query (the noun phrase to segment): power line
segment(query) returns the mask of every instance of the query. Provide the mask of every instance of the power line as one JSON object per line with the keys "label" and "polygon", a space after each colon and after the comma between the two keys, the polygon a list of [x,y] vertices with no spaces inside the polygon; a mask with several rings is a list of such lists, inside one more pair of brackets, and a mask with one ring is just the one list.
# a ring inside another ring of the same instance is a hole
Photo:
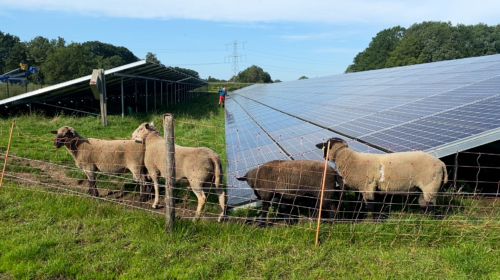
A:
{"label": "power line", "polygon": [[243,44],[243,48],[245,42],[239,42],[235,40],[234,41],[226,44],[226,49],[228,45],[233,45],[233,53],[230,55],[226,56],[230,61],[231,59],[233,64],[232,67],[233,76],[236,78],[239,72],[238,64],[238,60],[239,60],[245,55],[237,53],[237,45],[239,44]]}
{"label": "power line", "polygon": [[257,52],[271,55],[278,56],[295,59],[301,60],[312,61],[323,63],[328,63],[339,64],[341,63],[335,62],[324,61],[308,59],[296,57],[283,55],[279,54],[277,54],[266,52],[255,50],[249,49],[245,49],[247,50],[255,52]]}

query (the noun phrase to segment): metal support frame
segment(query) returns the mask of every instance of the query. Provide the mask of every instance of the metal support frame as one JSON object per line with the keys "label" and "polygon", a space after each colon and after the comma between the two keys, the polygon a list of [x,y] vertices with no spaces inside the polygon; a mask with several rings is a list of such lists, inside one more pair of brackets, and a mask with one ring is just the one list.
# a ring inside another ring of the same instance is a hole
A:
{"label": "metal support frame", "polygon": [[146,108],[146,114],[148,111],[148,80],[146,80],[145,83],[146,92],[145,93],[146,106],[145,110]]}
{"label": "metal support frame", "polygon": [[74,111],[78,112],[92,115],[99,116],[100,114],[93,113],[84,111],[71,108],[55,105],[46,103],[38,102],[34,102],[32,103],[43,105],[49,106],[62,109]]}
{"label": "metal support frame", "polygon": [[160,106],[163,106],[163,83],[164,82],[160,81]]}
{"label": "metal support frame", "polygon": [[123,119],[125,114],[124,109],[124,92],[123,81],[123,77],[121,77],[121,103],[122,113],[122,117]]}
{"label": "metal support frame", "polygon": [[135,111],[137,114],[138,110],[138,106],[137,101],[138,101],[137,97],[138,93],[137,86],[137,79],[135,79],[135,94],[134,92],[135,98]]}
{"label": "metal support frame", "polygon": [[156,109],[156,81],[154,81],[154,109],[156,112],[157,107]]}

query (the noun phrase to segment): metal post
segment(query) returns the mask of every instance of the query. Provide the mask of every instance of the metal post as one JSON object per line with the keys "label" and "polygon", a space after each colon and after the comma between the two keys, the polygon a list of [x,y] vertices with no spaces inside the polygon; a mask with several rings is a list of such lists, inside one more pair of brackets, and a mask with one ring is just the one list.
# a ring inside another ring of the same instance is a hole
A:
{"label": "metal post", "polygon": [[156,79],[154,82],[154,109],[156,112]]}
{"label": "metal post", "polygon": [[125,114],[124,111],[124,92],[123,81],[123,77],[121,77],[121,101],[122,113],[122,117],[123,119]]}
{"label": "metal post", "polygon": [[178,104],[177,103],[177,83],[175,83],[174,88],[174,105]]}
{"label": "metal post", "polygon": [[454,192],[457,192],[457,180],[458,164],[458,157],[459,153],[457,152],[455,157],[454,172],[453,178],[454,184]]}
{"label": "metal post", "polygon": [[31,117],[32,113],[32,104],[30,101],[29,106],[29,114]]}
{"label": "metal post", "polygon": [[166,233],[168,234],[172,232],[174,228],[175,218],[175,204],[174,200],[173,189],[175,182],[175,159],[174,155],[175,151],[174,140],[174,118],[173,114],[164,114],[163,117],[164,129],[165,151],[165,185],[166,189],[165,196],[166,214],[165,218],[166,224]]}
{"label": "metal post", "polygon": [[146,114],[148,111],[148,80],[145,80],[146,88],[145,97],[146,95]]}
{"label": "metal post", "polygon": [[163,97],[162,99],[163,93],[163,83],[164,82],[160,81],[160,105],[163,106],[163,100],[162,102]]}
{"label": "metal post", "polygon": [[7,97],[9,97],[10,96],[9,91],[9,80],[8,79],[4,80],[6,81],[7,93]]}
{"label": "metal post", "polygon": [[137,97],[138,93],[137,88],[137,79],[135,79],[135,94],[134,92],[135,98],[135,109],[136,113],[138,112]]}

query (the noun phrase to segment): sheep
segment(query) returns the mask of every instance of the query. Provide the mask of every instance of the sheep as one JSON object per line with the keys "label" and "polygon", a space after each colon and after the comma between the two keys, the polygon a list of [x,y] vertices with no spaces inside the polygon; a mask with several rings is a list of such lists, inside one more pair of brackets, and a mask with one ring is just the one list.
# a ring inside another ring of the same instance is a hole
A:
{"label": "sheep", "polygon": [[68,126],[64,126],[55,131],[50,132],[56,135],[54,142],[54,147],[59,148],[64,145],[74,159],[76,165],[84,171],[88,178],[89,184],[88,193],[93,196],[98,197],[99,193],[96,186],[96,171],[113,174],[119,174],[124,173],[128,170],[132,173],[134,180],[141,183],[145,180],[143,171],[144,161],[144,147],[139,143],[129,140],[103,140],[83,137],[73,128]]}
{"label": "sheep", "polygon": [[[237,180],[242,181],[246,181],[253,190],[258,199],[262,201],[261,221],[259,222],[259,226],[263,226],[269,208],[274,198],[279,198],[281,210],[286,210],[289,214],[295,205],[304,205],[313,200],[313,205],[317,205],[321,194],[320,189],[325,167],[325,163],[320,161],[306,160],[297,160],[289,161],[276,160],[267,162],[260,166],[249,171],[242,177],[238,177]],[[332,167],[328,166],[325,181],[324,203],[323,207],[327,213],[330,219],[333,219],[335,211],[333,202],[334,194],[339,192],[332,191],[336,188],[336,182],[342,190],[343,188],[343,183],[342,179]],[[291,215],[288,215],[289,219],[284,220],[287,224],[292,223]],[[293,205],[289,213],[288,211],[288,205]]]}
{"label": "sheep", "polygon": [[[324,150],[324,158],[335,163],[336,167],[343,178],[346,184],[349,189],[358,191],[362,194],[364,202],[372,213],[374,212],[374,200],[376,192],[387,194],[407,194],[411,191],[419,190],[422,192],[418,201],[424,215],[433,211],[436,201],[436,195],[441,186],[447,183],[448,177],[445,164],[440,160],[426,153],[418,151],[383,154],[362,153],[354,151],[353,149],[348,147],[347,142],[339,138],[331,138],[325,143],[320,143],[315,146]],[[380,213],[376,218],[380,218]],[[329,150],[327,155],[328,146]]]}
{"label": "sheep", "polygon": [[[221,185],[223,173],[221,161],[217,153],[206,147],[199,147],[197,148],[175,145],[174,149],[175,165],[175,180],[187,181],[191,189],[197,197],[198,204],[194,220],[198,220],[206,201],[206,197],[203,191],[204,186],[208,189],[214,184],[219,201],[219,215],[218,219],[219,223],[225,216],[225,192]],[[150,176],[154,183],[155,193],[153,208],[157,208],[159,197],[159,192],[158,175],[164,176],[165,168],[165,144],[164,139],[155,128],[153,123],[143,123],[136,129],[132,135],[132,139],[145,144],[145,165],[148,171],[148,176]]]}

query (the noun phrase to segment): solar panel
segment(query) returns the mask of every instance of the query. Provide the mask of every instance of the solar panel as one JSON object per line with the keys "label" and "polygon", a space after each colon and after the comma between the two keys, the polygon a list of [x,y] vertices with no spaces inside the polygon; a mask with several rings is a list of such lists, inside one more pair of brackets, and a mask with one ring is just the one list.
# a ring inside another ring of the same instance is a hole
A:
{"label": "solar panel", "polygon": [[[237,115],[243,119],[248,119],[255,123],[239,120],[244,125],[231,128],[267,135],[266,141],[249,143],[249,137],[236,146],[257,148],[261,145],[275,145],[277,157],[299,159],[321,159],[322,153],[314,146],[319,140],[337,136],[345,139],[356,151],[382,153],[387,150],[396,152],[418,150],[426,151],[440,157],[457,152],[452,148],[468,149],[500,138],[500,96],[500,55],[486,56],[345,74],[311,79],[254,86],[234,91],[228,102],[227,111],[240,110],[247,115]],[[252,157],[252,149],[248,149],[243,153],[248,162],[240,172],[256,165],[257,159]],[[234,144],[235,133],[228,130],[225,137]]]}

